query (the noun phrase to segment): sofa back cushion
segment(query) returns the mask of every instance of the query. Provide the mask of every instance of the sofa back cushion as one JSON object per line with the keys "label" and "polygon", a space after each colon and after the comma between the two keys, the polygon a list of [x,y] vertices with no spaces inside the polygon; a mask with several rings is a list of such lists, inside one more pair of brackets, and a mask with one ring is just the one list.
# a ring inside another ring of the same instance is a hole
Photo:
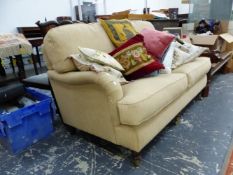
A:
{"label": "sofa back cushion", "polygon": [[142,30],[146,28],[153,29],[155,29],[152,23],[147,21],[134,20],[132,21],[131,22],[133,26],[136,30],[137,32],[141,33]]}
{"label": "sofa back cushion", "polygon": [[[67,57],[78,52],[78,47],[85,47],[94,49],[102,51],[108,53],[114,50],[115,48],[102,27],[99,23],[95,23],[85,24],[80,23],[78,24],[74,24],[61,26],[51,29],[47,34],[44,39],[43,50],[48,69],[53,69],[60,73],[68,72],[76,70],[76,67],[70,59],[67,59]],[[132,24],[138,32],[145,28],[153,28],[153,26],[150,22],[142,21],[132,21]]]}
{"label": "sofa back cushion", "polygon": [[46,54],[48,60],[47,63],[51,63],[53,65],[48,66],[60,73],[72,71],[76,69],[73,63],[70,59],[66,59],[69,55],[74,54],[78,52],[78,47],[84,47],[96,49],[105,52],[111,52],[115,48],[109,39],[107,35],[101,26],[97,23],[93,23],[89,24],[76,24],[66,25],[54,28],[49,31],[46,36],[44,40],[44,50],[43,50]]}

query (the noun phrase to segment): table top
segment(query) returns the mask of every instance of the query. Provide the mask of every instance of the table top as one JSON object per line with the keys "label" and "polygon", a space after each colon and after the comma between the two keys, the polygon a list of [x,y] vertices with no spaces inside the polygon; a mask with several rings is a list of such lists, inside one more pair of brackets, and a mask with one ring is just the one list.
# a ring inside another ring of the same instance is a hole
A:
{"label": "table top", "polygon": [[42,45],[43,41],[43,37],[36,37],[32,38],[27,38],[27,40],[31,43],[32,47],[37,47],[41,45]]}
{"label": "table top", "polygon": [[32,52],[32,46],[29,42],[24,36],[23,34],[1,34],[0,37],[0,58],[3,58],[18,55],[27,54],[31,54]]}

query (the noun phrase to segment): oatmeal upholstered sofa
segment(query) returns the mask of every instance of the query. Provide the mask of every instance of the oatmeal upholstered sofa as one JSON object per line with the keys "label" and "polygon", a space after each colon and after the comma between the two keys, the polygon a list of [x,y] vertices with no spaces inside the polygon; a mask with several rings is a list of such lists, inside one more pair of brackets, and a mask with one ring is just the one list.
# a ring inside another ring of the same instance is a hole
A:
{"label": "oatmeal upholstered sofa", "polygon": [[[209,58],[201,57],[174,70],[172,74],[162,74],[156,77],[145,78],[136,80],[124,85],[120,85],[113,77],[106,73],[82,72],[77,71],[72,61],[65,58],[70,55],[77,52],[78,46],[92,48],[107,52],[111,52],[114,47],[100,24],[96,23],[90,24],[75,24],[63,26],[51,29],[47,34],[44,40],[44,45],[43,49],[47,64],[49,77],[64,123],[96,136],[127,148],[136,152],[140,152],[176,115],[197,95],[205,88],[207,81],[207,73],[211,66]],[[133,21],[133,26],[139,31],[146,27],[153,28],[151,23],[143,21]]]}

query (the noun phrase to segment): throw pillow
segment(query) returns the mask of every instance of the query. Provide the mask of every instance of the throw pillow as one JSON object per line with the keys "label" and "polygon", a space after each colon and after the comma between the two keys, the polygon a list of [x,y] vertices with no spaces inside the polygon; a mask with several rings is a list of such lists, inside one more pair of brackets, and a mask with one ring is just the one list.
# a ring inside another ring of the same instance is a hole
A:
{"label": "throw pillow", "polygon": [[181,65],[192,61],[196,58],[200,56],[201,54],[207,50],[208,50],[208,48],[197,46],[191,44],[186,42],[183,43],[185,44],[181,44],[177,42],[176,43],[173,58],[172,65],[172,69],[174,69]]}
{"label": "throw pillow", "polygon": [[115,77],[116,81],[117,81],[122,84],[128,83],[127,82],[123,76],[121,72],[109,66],[104,66],[95,62],[90,61],[86,56],[81,53],[79,53],[71,55],[67,58],[72,59],[77,69],[81,71],[93,71],[97,73],[101,72],[105,72],[108,73],[114,77]]}
{"label": "throw pillow", "polygon": [[[186,63],[192,61],[197,57],[198,57],[203,53],[209,49],[205,47],[196,46],[190,43],[184,42],[183,48],[185,48],[184,51],[187,50],[189,51],[186,53],[190,53],[192,55],[187,59],[186,59],[184,63]],[[182,50],[182,47],[181,48]]]}
{"label": "throw pillow", "polygon": [[149,53],[154,56],[160,59],[162,59],[163,56],[165,52],[169,46],[172,41],[174,40],[175,36],[166,32],[156,31],[158,30],[146,28],[142,30],[141,33],[144,37],[145,46]]}
{"label": "throw pillow", "polygon": [[110,39],[117,48],[129,39],[135,36],[137,33],[133,26],[132,25],[129,20],[123,19],[125,20],[104,20],[100,19],[100,22]]}
{"label": "throw pillow", "polygon": [[79,51],[86,57],[86,59],[92,62],[98,63],[102,65],[113,67],[115,69],[116,69],[120,71],[124,71],[124,69],[119,62],[116,61],[113,57],[108,54],[98,50],[87,48],[78,47]]}
{"label": "throw pillow", "polygon": [[169,47],[166,53],[163,58],[163,64],[165,68],[160,70],[160,73],[164,74],[168,74],[172,72],[172,64],[174,52],[175,48],[177,44],[177,42],[173,41]]}
{"label": "throw pillow", "polygon": [[172,69],[174,69],[181,65],[185,63],[185,61],[192,55],[184,51],[179,48],[175,48],[174,51],[172,63]]}
{"label": "throw pillow", "polygon": [[139,34],[129,40],[118,48],[117,48],[109,54],[111,55],[122,65],[125,70],[124,74],[127,80],[132,80],[143,77],[146,75],[151,73],[157,70],[164,68],[164,66],[154,57],[147,53],[147,51],[144,45],[144,40],[142,35]]}

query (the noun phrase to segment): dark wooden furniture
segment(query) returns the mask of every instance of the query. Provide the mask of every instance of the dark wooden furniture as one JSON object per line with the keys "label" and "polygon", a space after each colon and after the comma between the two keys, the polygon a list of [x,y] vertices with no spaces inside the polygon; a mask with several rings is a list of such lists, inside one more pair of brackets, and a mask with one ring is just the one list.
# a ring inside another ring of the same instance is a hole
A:
{"label": "dark wooden furniture", "polygon": [[52,28],[59,26],[59,23],[56,21],[49,21],[41,23],[42,22],[38,21],[34,24],[38,25],[38,26],[43,37],[45,36],[48,31]]}
{"label": "dark wooden furniture", "polygon": [[230,52],[222,52],[224,53],[219,53],[213,54],[210,56],[212,64],[210,75],[213,76],[216,72],[220,70],[224,72],[222,73],[226,73],[224,71],[224,66],[226,66],[227,62],[231,59],[232,53]]}
{"label": "dark wooden furniture", "polygon": [[211,63],[211,68],[208,74],[208,80],[207,85],[203,92],[203,97],[207,97],[209,93],[209,87],[211,80],[215,73],[218,73],[216,72],[220,71],[224,73],[225,73],[225,67],[227,63],[232,57],[232,52],[224,52],[220,53],[219,51],[214,51],[216,50],[212,51],[202,54],[202,56],[210,57]]}
{"label": "dark wooden furniture", "polygon": [[164,31],[163,30],[163,28],[170,27],[179,27],[179,21],[180,23],[179,19],[171,19],[173,20],[167,19],[155,19],[151,20],[146,20],[152,23],[156,30]]}
{"label": "dark wooden furniture", "polygon": [[61,23],[63,21],[68,21],[66,20],[71,21],[72,21],[72,18],[69,16],[58,16],[56,19],[58,23]]}
{"label": "dark wooden furniture", "polygon": [[31,44],[34,49],[35,47],[36,51],[36,53],[37,61],[34,54],[32,54],[32,58],[34,69],[36,74],[38,74],[38,70],[36,64],[36,62],[38,62],[41,68],[41,63],[39,51],[39,46],[41,46],[43,42],[43,38],[40,30],[38,27],[17,27],[18,32],[23,34]]}

